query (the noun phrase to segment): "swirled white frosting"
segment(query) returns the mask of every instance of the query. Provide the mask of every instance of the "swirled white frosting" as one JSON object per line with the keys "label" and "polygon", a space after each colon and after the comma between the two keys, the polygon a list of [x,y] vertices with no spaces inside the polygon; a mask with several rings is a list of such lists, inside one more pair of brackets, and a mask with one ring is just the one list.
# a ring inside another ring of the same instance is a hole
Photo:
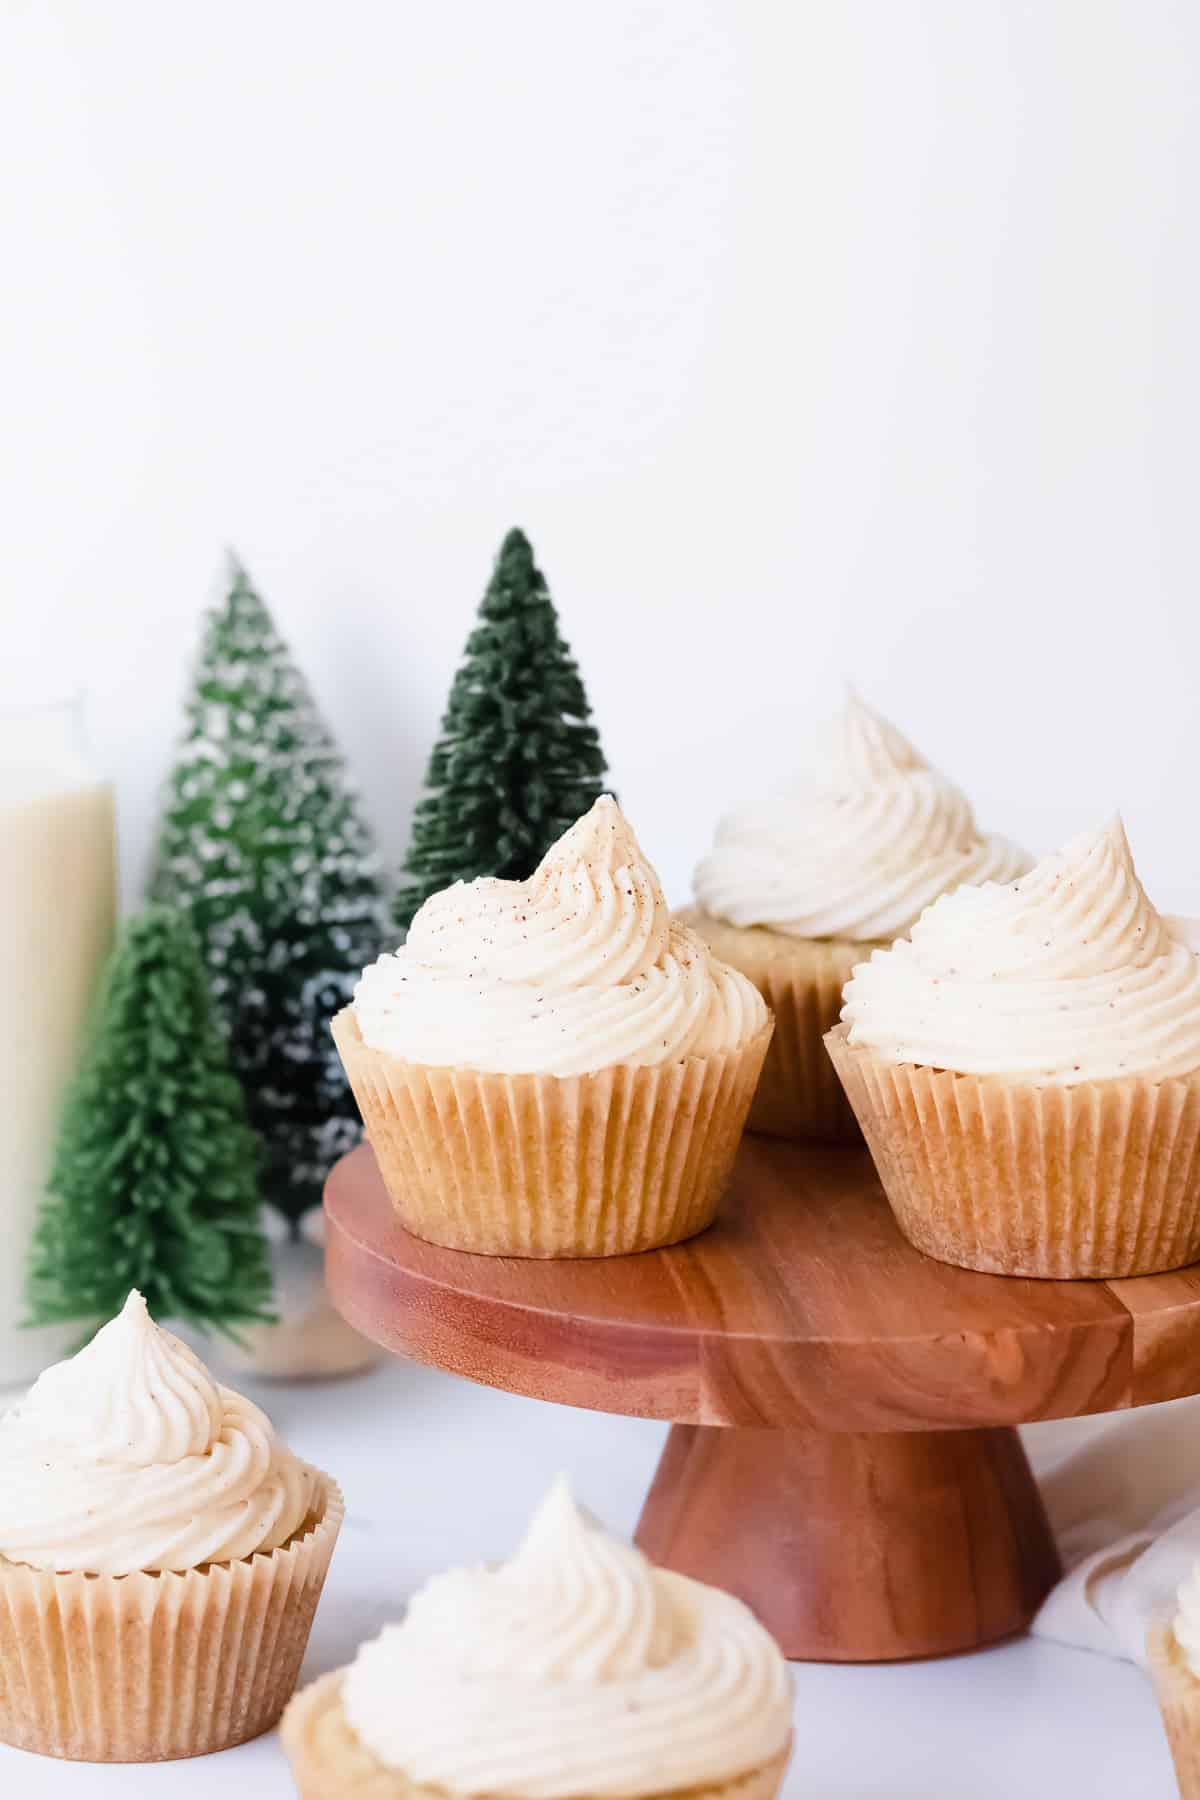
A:
{"label": "swirled white frosting", "polygon": [[151,1320],[142,1296],[134,1291],[119,1314],[79,1354],[46,1370],[22,1401],[0,1420],[0,1555],[41,1569],[119,1575],[137,1571],[187,1570],[206,1563],[231,1561],[280,1546],[298,1530],[315,1503],[319,1476],[278,1441],[265,1415],[248,1400],[216,1384],[194,1352]]}
{"label": "swirled white frosting", "polygon": [[1005,838],[980,833],[965,795],[930,766],[897,729],[850,693],[842,710],[818,738],[809,770],[791,790],[728,817],[718,827],[714,848],[695,871],[694,890],[703,910],[734,925],[767,927],[796,937],[888,941],[907,929],[933,899],[964,882],[1011,879],[1029,867],[1029,858]]}
{"label": "swirled white frosting", "polygon": [[1200,1562],[1180,1587],[1177,1596],[1177,1609],[1173,1627],[1174,1635],[1192,1675],[1200,1681]]}
{"label": "swirled white frosting", "polygon": [[1200,1069],[1200,957],[1151,905],[1137,876],[1122,825],[1118,819],[1103,830],[1081,835],[1012,884],[962,888],[934,903],[904,939],[858,966],[845,990],[844,1013],[851,1043],[869,1045],[890,1059],[974,1074],[999,1074],[1061,1085],[1132,1075],[1163,1079]]}
{"label": "swirled white frosting", "polygon": [[714,1588],[653,1568],[636,1550],[616,1542],[576,1506],[561,1480],[542,1503],[516,1556],[498,1569],[463,1570],[436,1577],[414,1597],[405,1620],[363,1647],[344,1677],[341,1700],[351,1728],[380,1761],[416,1781],[464,1795],[503,1794],[530,1800],[561,1800],[568,1795],[636,1796],[719,1782],[751,1771],[785,1749],[791,1730],[790,1681],[784,1660],[773,1640],[740,1602]]}
{"label": "swirled white frosting", "polygon": [[618,1063],[645,1065],[736,1049],[766,1026],[766,1005],[746,978],[718,961],[695,934],[671,920],[658,878],[613,799],[604,796],[553,846],[528,881],[482,879],[454,885],[430,898],[415,916],[405,946],[366,969],[354,995],[354,1011],[365,1044],[409,1061],[509,1073],[580,1074]]}

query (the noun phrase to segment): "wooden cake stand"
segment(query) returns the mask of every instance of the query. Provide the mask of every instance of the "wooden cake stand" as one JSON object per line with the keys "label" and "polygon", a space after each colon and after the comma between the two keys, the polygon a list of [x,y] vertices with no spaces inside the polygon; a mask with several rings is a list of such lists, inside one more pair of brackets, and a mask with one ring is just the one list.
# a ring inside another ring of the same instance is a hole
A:
{"label": "wooden cake stand", "polygon": [[915,1657],[975,1647],[1024,1628],[1060,1571],[1043,1507],[1014,1424],[1073,1416],[1182,1397],[1200,1390],[1200,1269],[1113,1282],[1044,1282],[971,1273],[926,1259],[900,1236],[865,1150],[794,1146],[748,1136],[718,1222],[704,1235],[663,1251],[599,1261],[543,1262],[488,1258],[440,1249],[413,1238],[397,1222],[368,1147],[355,1150],[333,1170],[326,1189],[328,1287],[349,1323],[389,1349],[501,1389],[572,1405],[673,1423],[637,1532],[637,1542],[656,1562],[715,1583],[744,1597],[793,1658],[856,1661]]}

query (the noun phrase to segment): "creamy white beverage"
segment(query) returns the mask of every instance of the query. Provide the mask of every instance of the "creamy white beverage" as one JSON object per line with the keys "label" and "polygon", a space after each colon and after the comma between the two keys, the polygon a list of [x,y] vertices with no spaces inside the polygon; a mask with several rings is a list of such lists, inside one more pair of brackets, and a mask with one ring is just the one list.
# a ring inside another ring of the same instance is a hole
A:
{"label": "creamy white beverage", "polygon": [[5,1254],[0,1259],[0,1388],[26,1383],[47,1364],[60,1358],[79,1336],[79,1326],[31,1330],[21,1328],[26,1312],[24,1290],[32,1232],[50,1170],[64,1094],[77,1063],[88,1005],[112,942],[116,904],[114,799],[111,784],[97,779],[75,743],[75,708],[67,706],[0,711],[0,1095],[0,1226]]}

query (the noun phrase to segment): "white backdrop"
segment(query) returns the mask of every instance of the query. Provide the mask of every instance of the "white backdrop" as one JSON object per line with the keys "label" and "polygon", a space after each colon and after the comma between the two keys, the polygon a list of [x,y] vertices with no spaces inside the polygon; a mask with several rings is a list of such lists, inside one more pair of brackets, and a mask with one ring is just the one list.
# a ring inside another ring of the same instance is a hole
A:
{"label": "white backdrop", "polygon": [[1121,805],[1152,895],[1200,911],[1195,792],[1197,422],[1200,418],[1200,9],[1190,0],[606,0],[598,6],[551,0],[209,0],[201,7],[137,0],[0,0],[2,150],[0,663],[9,689],[90,685],[99,750],[120,781],[127,901],[135,895],[200,608],[235,543],[292,640],[354,765],[389,853],[399,855],[435,722],[501,534],[514,521],[530,531],[583,667],[621,796],[676,898],[720,808],[767,771],[786,774],[806,724],[848,674],[971,792],[982,820],[1042,848]]}

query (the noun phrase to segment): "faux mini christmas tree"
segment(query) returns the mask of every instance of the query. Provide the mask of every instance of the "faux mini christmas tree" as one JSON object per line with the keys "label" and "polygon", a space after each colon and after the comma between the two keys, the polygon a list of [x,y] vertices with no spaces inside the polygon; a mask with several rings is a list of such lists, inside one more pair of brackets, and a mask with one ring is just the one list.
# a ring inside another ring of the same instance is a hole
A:
{"label": "faux mini christmas tree", "polygon": [[243,569],[235,563],[227,598],[210,614],[187,712],[187,730],[172,784],[151,879],[151,898],[187,910],[197,931],[213,992],[229,1027],[231,1060],[266,1150],[265,1197],[292,1220],[318,1202],[328,1168],[361,1134],[358,1116],[330,1036],[329,1019],[349,998],[363,966],[377,955],[387,932],[380,859],[334,741],[297,666]]}
{"label": "faux mini christmas tree", "polygon": [[604,792],[605,760],[576,663],[560,634],[554,605],[525,534],[514,528],[505,539],[455,680],[415,817],[404,886],[397,900],[397,921],[405,929],[426,897],[456,880],[492,875],[513,879],[528,877],[551,844]]}
{"label": "faux mini christmas tree", "polygon": [[248,1122],[240,1086],[230,1071],[223,1029],[214,1010],[197,941],[184,916],[152,908],[127,925],[112,958],[85,1062],[67,1101],[48,1195],[36,1230],[29,1282],[32,1323],[99,1322],[118,1313],[131,1287],[139,1288],[155,1316],[233,1330],[269,1316],[271,1284],[261,1213],[259,1144]]}

